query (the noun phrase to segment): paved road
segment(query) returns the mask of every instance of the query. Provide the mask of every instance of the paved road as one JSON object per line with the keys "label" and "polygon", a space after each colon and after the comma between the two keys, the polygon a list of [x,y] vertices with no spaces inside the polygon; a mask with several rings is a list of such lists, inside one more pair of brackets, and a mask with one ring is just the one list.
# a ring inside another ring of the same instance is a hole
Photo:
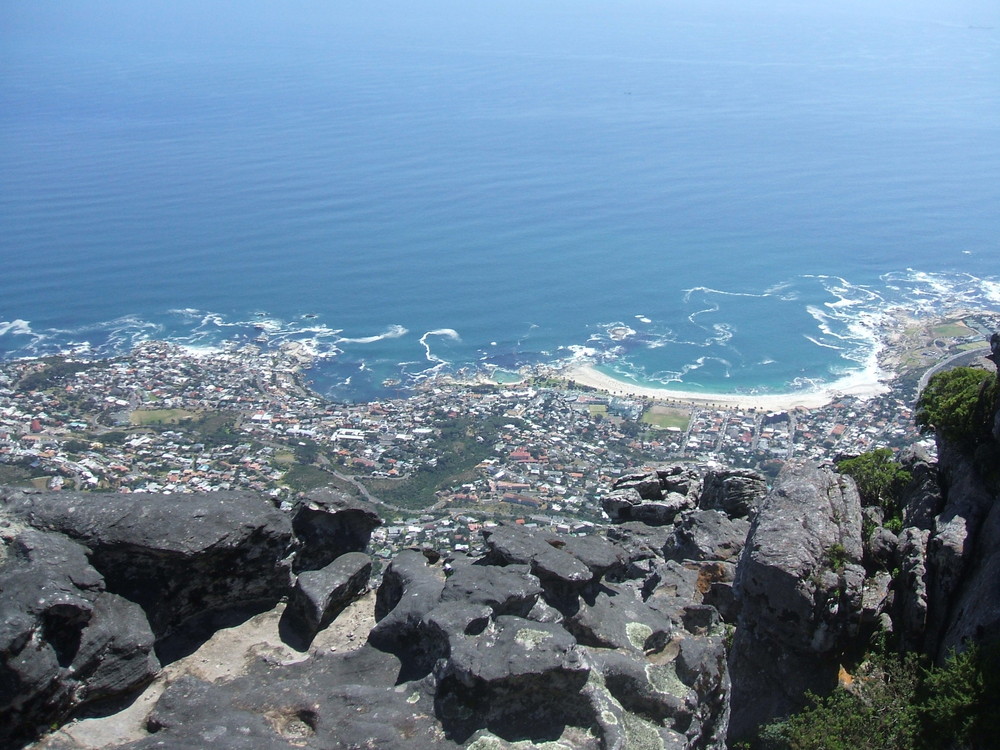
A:
{"label": "paved road", "polygon": [[972,358],[975,356],[984,356],[990,353],[990,347],[983,347],[977,349],[965,351],[959,353],[951,356],[934,365],[923,374],[918,383],[917,390],[917,395],[920,395],[933,375],[947,368],[955,362],[963,358]]}

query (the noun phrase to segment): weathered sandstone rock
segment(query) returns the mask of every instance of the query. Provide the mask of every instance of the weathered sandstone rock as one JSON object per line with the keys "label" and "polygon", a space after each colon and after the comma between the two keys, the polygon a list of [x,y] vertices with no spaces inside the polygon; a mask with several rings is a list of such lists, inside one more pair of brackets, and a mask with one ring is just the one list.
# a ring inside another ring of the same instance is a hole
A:
{"label": "weathered sandstone rock", "polygon": [[7,526],[0,535],[0,743],[6,745],[20,743],[89,702],[124,694],[147,683],[160,669],[153,651],[153,635],[140,607],[106,591],[102,576],[88,563],[84,548],[61,534]]}
{"label": "weathered sandstone rock", "polygon": [[366,549],[373,530],[381,524],[381,519],[370,504],[334,490],[322,488],[308,492],[297,502],[293,511],[292,528],[302,547],[295,554],[294,567],[296,572],[323,568],[340,555],[349,552],[362,552]]}
{"label": "weathered sandstone rock", "polygon": [[664,556],[668,559],[701,561],[706,560],[735,561],[741,553],[751,524],[743,518],[731,518],[723,513],[715,510],[700,510],[682,514],[675,523],[673,536],[665,543]]}
{"label": "weathered sandstone rock", "polygon": [[372,559],[362,552],[348,552],[320,570],[312,570],[300,572],[290,595],[286,611],[288,619],[301,638],[307,643],[321,630],[331,623],[348,605],[366,591],[372,568]]}
{"label": "weathered sandstone rock", "polygon": [[188,619],[214,611],[250,606],[273,606],[289,590],[289,556],[294,549],[291,525],[286,515],[257,495],[249,493],[212,493],[187,495],[76,493],[29,493],[6,491],[0,497],[7,512],[35,528],[62,532],[90,550],[90,562],[104,578],[108,590],[142,606],[157,639],[177,631]]}
{"label": "weathered sandstone rock", "polygon": [[701,490],[701,476],[688,467],[676,466],[672,468],[642,475],[627,475],[620,478],[613,484],[612,491],[602,499],[602,508],[614,523],[636,521],[655,526],[670,524],[681,511],[696,508]]}
{"label": "weathered sandstone rock", "polygon": [[735,586],[741,609],[729,663],[733,689],[730,739],[745,737],[763,723],[801,708],[806,690],[827,693],[836,682],[840,657],[859,627],[863,579],[860,500],[852,480],[804,463],[790,463],[785,467],[759,509],[739,563]]}
{"label": "weathered sandstone rock", "polygon": [[933,528],[934,518],[942,509],[944,502],[937,469],[923,448],[915,445],[901,452],[900,461],[911,474],[911,480],[903,493],[903,526],[928,530]]}
{"label": "weathered sandstone rock", "polygon": [[718,510],[733,518],[744,518],[752,514],[767,493],[766,479],[759,473],[752,470],[730,470],[710,471],[706,473],[699,502],[699,507],[706,510]]}

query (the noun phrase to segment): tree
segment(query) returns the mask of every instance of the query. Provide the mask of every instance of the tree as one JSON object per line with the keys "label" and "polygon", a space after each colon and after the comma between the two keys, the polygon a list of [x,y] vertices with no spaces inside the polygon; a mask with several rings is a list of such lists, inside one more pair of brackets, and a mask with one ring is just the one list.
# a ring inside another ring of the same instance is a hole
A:
{"label": "tree", "polygon": [[303,465],[310,465],[316,462],[319,456],[320,451],[320,447],[315,441],[308,438],[304,438],[293,447],[297,462]]}
{"label": "tree", "polygon": [[91,443],[87,441],[76,439],[69,439],[62,444],[62,449],[66,452],[79,454],[91,450]]}

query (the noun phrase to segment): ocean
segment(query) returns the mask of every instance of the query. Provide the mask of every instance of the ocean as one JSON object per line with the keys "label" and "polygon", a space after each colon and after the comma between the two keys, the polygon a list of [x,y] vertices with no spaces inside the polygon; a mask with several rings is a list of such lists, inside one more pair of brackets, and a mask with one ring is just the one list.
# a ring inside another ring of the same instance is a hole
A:
{"label": "ocean", "polygon": [[302,342],[318,356],[308,375],[317,390],[337,400],[364,400],[405,393],[408,385],[436,373],[517,368],[590,356],[607,372],[637,383],[716,393],[780,393],[830,384],[868,366],[892,306],[935,315],[960,307],[1000,310],[1000,5],[990,0],[815,4],[724,0],[480,0],[266,3],[98,0],[82,4],[41,0],[0,6],[0,358],[68,352],[108,357],[150,338],[196,348]]}

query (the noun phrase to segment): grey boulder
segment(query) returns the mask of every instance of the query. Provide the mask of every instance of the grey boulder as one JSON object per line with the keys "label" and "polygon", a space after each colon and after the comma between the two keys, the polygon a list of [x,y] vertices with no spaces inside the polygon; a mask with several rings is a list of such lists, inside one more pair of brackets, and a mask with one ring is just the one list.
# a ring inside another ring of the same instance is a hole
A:
{"label": "grey boulder", "polygon": [[8,527],[0,536],[0,666],[0,740],[7,745],[27,740],[39,729],[63,720],[70,712],[90,702],[127,693],[141,687],[156,675],[160,666],[153,652],[154,637],[140,607],[106,591],[101,575],[88,563],[85,549],[61,534]]}
{"label": "grey boulder", "polygon": [[291,526],[287,516],[253,493],[210,493],[185,495],[78,493],[38,493],[6,492],[2,498],[8,512],[35,528],[61,532],[90,550],[90,562],[104,578],[108,590],[141,605],[158,640],[181,629],[187,620],[212,612],[252,606],[273,606],[288,592],[290,584],[290,556],[294,548]]}

